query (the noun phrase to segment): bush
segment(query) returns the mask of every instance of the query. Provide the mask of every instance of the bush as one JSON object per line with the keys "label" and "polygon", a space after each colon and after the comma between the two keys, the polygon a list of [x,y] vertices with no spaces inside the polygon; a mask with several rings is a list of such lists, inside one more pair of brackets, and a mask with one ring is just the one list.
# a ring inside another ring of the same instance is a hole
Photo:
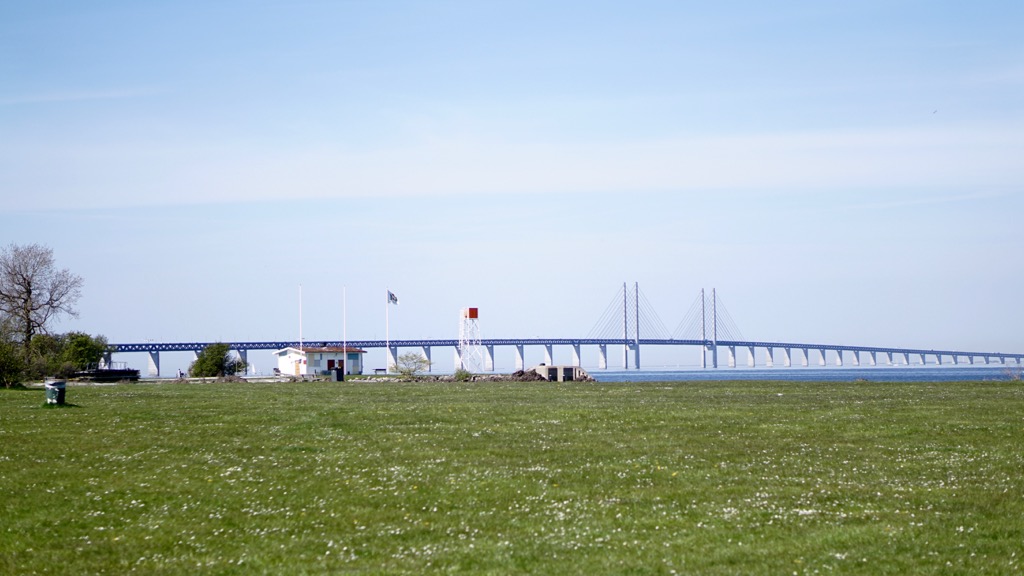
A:
{"label": "bush", "polygon": [[240,372],[244,373],[247,367],[247,363],[231,355],[229,345],[224,343],[215,343],[209,345],[200,352],[197,358],[189,367],[189,374],[193,377],[219,377],[235,375]]}
{"label": "bush", "polygon": [[0,383],[5,387],[10,387],[20,383],[22,380],[25,367],[20,347],[9,341],[0,338]]}
{"label": "bush", "polygon": [[64,334],[37,334],[33,336],[29,350],[29,358],[23,358],[23,378],[38,379],[49,376],[55,376],[66,378],[73,376],[75,372],[88,369],[98,364],[108,347],[106,338],[102,336],[92,336],[79,332],[71,332]]}
{"label": "bush", "polygon": [[399,356],[397,360],[397,365],[391,369],[406,378],[412,378],[418,373],[428,369],[431,364],[424,355],[418,353],[410,352]]}
{"label": "bush", "polygon": [[454,372],[453,377],[455,381],[462,382],[467,382],[472,380],[473,374],[467,370],[463,368],[459,368]]}

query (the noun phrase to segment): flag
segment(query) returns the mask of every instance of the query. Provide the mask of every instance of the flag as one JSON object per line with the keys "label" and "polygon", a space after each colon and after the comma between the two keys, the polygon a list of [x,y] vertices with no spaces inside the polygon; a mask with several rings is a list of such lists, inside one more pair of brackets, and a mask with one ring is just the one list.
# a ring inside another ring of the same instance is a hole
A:
{"label": "flag", "polygon": [[387,292],[387,301],[389,304],[393,304],[398,305],[399,303],[398,297],[392,292],[389,289]]}

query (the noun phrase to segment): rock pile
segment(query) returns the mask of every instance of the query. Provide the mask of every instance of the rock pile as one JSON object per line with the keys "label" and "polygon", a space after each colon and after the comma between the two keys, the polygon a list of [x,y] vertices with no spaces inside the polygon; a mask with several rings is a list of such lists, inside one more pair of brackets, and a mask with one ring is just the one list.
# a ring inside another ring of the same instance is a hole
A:
{"label": "rock pile", "polygon": [[526,371],[520,370],[514,372],[506,378],[509,380],[525,382],[534,381],[545,381],[546,379],[534,370],[532,369]]}

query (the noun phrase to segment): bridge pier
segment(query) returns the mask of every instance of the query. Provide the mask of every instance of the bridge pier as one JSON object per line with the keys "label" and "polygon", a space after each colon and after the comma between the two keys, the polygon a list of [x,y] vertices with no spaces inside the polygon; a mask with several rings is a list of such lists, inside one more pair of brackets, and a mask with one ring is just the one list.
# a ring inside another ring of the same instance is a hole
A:
{"label": "bridge pier", "polygon": [[838,367],[842,367],[843,365],[843,350],[841,349],[837,349],[836,352],[837,356],[836,357],[835,365]]}
{"label": "bridge pier", "polygon": [[870,351],[869,354],[869,363],[872,367],[877,365],[877,355],[876,351]]}
{"label": "bridge pier", "polygon": [[150,351],[148,354],[148,375],[151,377],[159,377],[160,373],[160,351]]}
{"label": "bridge pier", "polygon": [[599,349],[598,368],[602,370],[607,370],[607,345],[602,344],[599,345]]}
{"label": "bridge pier", "polygon": [[397,346],[387,346],[387,369],[389,373],[397,368],[397,362],[398,350]]}
{"label": "bridge pier", "polygon": [[855,350],[853,351],[852,352],[852,362],[853,366],[859,367],[860,365],[860,352]]}
{"label": "bridge pier", "polygon": [[[431,346],[422,346],[421,349],[422,354],[427,361],[427,371],[432,373]],[[347,357],[347,351],[346,354]],[[346,368],[347,371],[347,365]]]}
{"label": "bridge pier", "polygon": [[902,354],[904,361],[904,365],[909,367],[910,363],[910,357],[909,353],[905,352]]}
{"label": "bridge pier", "polygon": [[516,363],[516,370],[525,370],[525,363],[524,346],[520,344],[515,345]]}
{"label": "bridge pier", "polygon": [[792,353],[791,348],[784,348],[783,351],[784,356],[783,359],[783,365],[787,368],[792,367]]}
{"label": "bridge pier", "polygon": [[492,372],[495,370],[494,365],[494,345],[485,345],[485,371]]}
{"label": "bridge pier", "polygon": [[755,356],[755,348],[752,346],[747,346],[748,357],[747,364],[749,368],[754,368],[756,363]]}
{"label": "bridge pier", "polygon": [[926,365],[926,356],[924,353],[920,353],[922,354],[919,354],[920,363],[922,366]]}
{"label": "bridge pier", "polygon": [[885,354],[887,358],[887,365],[893,366],[894,362],[894,357],[893,352],[889,351],[888,350]]}
{"label": "bridge pier", "polygon": [[247,350],[243,349],[238,349],[237,352],[241,361],[246,367],[243,373],[248,373],[249,369],[247,357]]}
{"label": "bridge pier", "polygon": [[553,346],[550,344],[544,344],[545,354],[545,364],[549,366],[554,365],[553,358]]}
{"label": "bridge pier", "polygon": [[765,359],[766,361],[766,366],[770,368],[774,367],[773,349],[769,347],[765,349],[766,353]]}
{"label": "bridge pier", "polygon": [[580,344],[577,343],[572,345],[572,358],[573,366],[577,367],[581,367],[581,357]]}
{"label": "bridge pier", "polygon": [[717,346],[707,341],[701,347],[700,365],[702,369],[708,369],[708,355],[711,354],[711,368],[718,368]]}
{"label": "bridge pier", "polygon": [[729,357],[728,360],[728,365],[731,369],[736,367],[736,346],[728,346]]}
{"label": "bridge pier", "polygon": [[804,348],[802,349],[803,353],[803,357],[802,366],[807,367],[809,367],[810,363],[809,349],[808,348]]}

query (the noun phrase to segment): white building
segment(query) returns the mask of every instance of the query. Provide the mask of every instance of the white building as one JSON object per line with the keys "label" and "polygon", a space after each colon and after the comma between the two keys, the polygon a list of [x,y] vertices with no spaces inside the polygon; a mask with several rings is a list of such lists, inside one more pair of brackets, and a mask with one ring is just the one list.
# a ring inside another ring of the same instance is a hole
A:
{"label": "white building", "polygon": [[326,375],[336,368],[344,368],[344,375],[362,374],[363,370],[362,356],[366,352],[361,349],[350,347],[346,348],[338,347],[308,348],[301,349],[289,347],[273,352],[277,357],[277,370],[283,375],[303,376],[308,375]]}

